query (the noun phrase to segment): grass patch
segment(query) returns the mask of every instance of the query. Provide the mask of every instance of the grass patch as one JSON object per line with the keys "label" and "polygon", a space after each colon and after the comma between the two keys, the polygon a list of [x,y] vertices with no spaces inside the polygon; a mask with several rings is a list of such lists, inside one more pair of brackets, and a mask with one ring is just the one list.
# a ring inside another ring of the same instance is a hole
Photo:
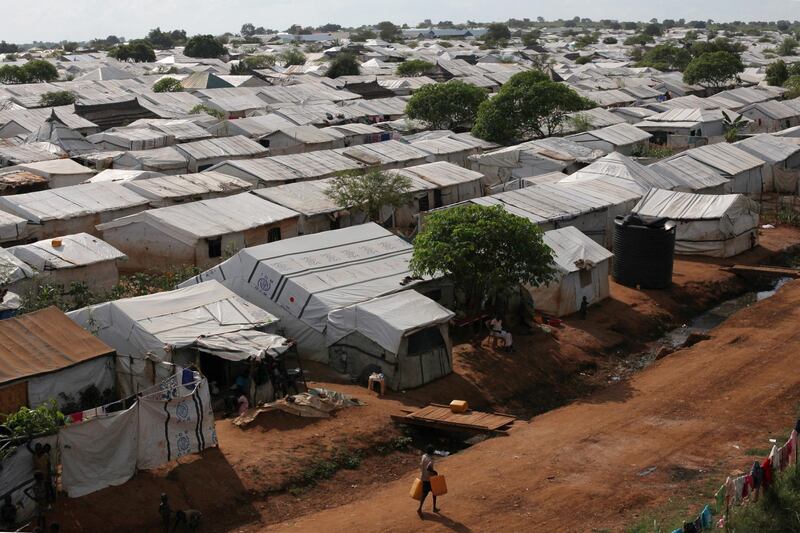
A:
{"label": "grass patch", "polygon": [[778,476],[770,490],[764,492],[758,502],[735,508],[732,512],[728,522],[729,527],[737,532],[780,533],[800,530],[800,473],[795,465]]}
{"label": "grass patch", "polygon": [[750,448],[746,450],[745,449],[744,454],[748,456],[765,457],[769,455],[771,448]]}

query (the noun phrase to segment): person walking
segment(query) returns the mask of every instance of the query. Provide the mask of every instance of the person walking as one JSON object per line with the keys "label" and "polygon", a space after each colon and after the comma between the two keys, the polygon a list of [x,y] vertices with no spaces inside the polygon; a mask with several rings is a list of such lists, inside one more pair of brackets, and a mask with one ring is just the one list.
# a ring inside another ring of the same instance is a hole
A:
{"label": "person walking", "polygon": [[588,312],[588,301],[586,296],[583,296],[580,306],[579,311],[581,320],[585,320],[587,318]]}
{"label": "person walking", "polygon": [[[428,493],[432,492],[430,478],[438,474],[434,468],[434,448],[430,444],[426,449],[426,453],[422,455],[420,466],[421,470],[420,480],[422,481],[422,496],[417,512],[422,518],[422,507],[427,497]],[[436,494],[432,495],[433,501],[433,512],[438,514],[439,510],[437,507],[437,499]]]}

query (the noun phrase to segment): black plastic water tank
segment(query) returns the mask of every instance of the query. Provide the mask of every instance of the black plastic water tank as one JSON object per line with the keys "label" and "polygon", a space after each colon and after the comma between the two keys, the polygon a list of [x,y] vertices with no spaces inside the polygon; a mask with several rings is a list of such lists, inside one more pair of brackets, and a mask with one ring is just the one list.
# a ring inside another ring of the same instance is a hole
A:
{"label": "black plastic water tank", "polygon": [[615,221],[613,249],[614,257],[612,272],[614,280],[623,285],[648,289],[662,289],[669,288],[671,284],[676,230],[674,224],[662,219],[652,222],[645,222],[632,214],[625,217],[616,217]]}

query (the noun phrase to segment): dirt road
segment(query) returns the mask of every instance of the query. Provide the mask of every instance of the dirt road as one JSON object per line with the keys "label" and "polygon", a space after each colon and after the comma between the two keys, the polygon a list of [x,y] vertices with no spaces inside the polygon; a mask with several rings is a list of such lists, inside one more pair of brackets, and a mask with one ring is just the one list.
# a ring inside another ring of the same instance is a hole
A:
{"label": "dirt road", "polygon": [[[509,437],[492,439],[439,463],[438,470],[447,475],[450,492],[441,502],[442,515],[427,514],[423,522],[415,513],[415,504],[407,494],[413,475],[389,484],[367,499],[263,529],[267,531],[460,531],[591,531],[595,529],[621,531],[655,510],[676,517],[696,512],[729,473],[747,467],[758,450],[768,447],[767,437],[780,435],[793,425],[800,396],[800,375],[797,371],[797,357],[800,352],[800,282],[792,282],[772,298],[741,311],[713,333],[711,339],[667,357],[629,381],[616,384],[591,397],[540,416],[515,428]],[[668,531],[678,523],[662,524]],[[696,504],[683,506],[684,497]]]}

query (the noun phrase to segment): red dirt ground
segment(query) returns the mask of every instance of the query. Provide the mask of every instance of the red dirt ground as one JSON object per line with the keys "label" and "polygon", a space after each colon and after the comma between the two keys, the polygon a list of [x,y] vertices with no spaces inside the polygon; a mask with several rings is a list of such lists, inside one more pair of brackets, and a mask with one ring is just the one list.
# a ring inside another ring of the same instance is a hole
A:
{"label": "red dirt ground", "polygon": [[[472,406],[512,412],[526,419],[607,386],[619,359],[615,351],[631,350],[717,302],[743,292],[745,284],[735,276],[718,268],[733,261],[676,260],[673,287],[670,291],[637,291],[611,283],[611,298],[591,308],[588,321],[571,318],[554,334],[516,332],[517,353],[496,353],[478,338],[464,337],[454,349],[454,374],[423,387],[377,399],[362,388],[349,384],[321,365],[306,365],[314,384],[349,393],[367,401],[367,406],[346,409],[325,420],[300,420],[270,413],[248,430],[240,430],[224,419],[216,422],[221,447],[150,472],[140,472],[130,482],[77,499],[60,499],[54,516],[66,531],[158,531],[158,493],[168,492],[175,508],[192,507],[204,511],[203,531],[256,531],[261,526],[294,519],[331,507],[353,510],[347,503],[363,500],[363,515],[376,520],[358,525],[363,530],[403,531],[421,526],[417,521],[406,521],[407,487],[395,495],[415,466],[416,456],[409,451],[376,456],[375,446],[391,444],[402,431],[390,421],[389,415],[433,401],[446,403],[455,398],[467,399]],[[285,492],[312,463],[342,451],[362,453],[366,457],[359,469],[339,471],[335,477],[293,495]],[[491,509],[497,514],[512,516],[519,514],[500,500],[522,501],[524,494],[511,495],[519,481],[497,483],[495,474],[490,475],[496,486],[485,494],[460,497],[458,487],[446,501],[470,502],[482,512],[464,515],[471,519]],[[800,231],[789,227],[765,231],[759,248],[736,258],[736,263],[760,264],[787,248],[800,243]],[[635,394],[629,382],[623,382],[558,412],[592,404],[624,405]],[[446,460],[447,468],[462,461],[483,466],[474,472],[483,471],[484,456],[473,455],[500,442],[514,442],[521,429],[515,429],[512,437],[493,440]],[[571,456],[570,443],[579,444],[570,433],[579,430],[566,424],[563,438],[553,428],[550,437],[560,455]],[[540,466],[523,476],[528,479],[557,467],[562,458],[548,459],[543,454]],[[576,494],[591,495],[592,472],[581,472]],[[597,458],[605,456],[608,442],[595,435]],[[566,507],[575,511],[588,503],[580,495]],[[403,478],[398,486],[375,495],[389,481]],[[470,478],[454,480],[461,488],[474,482]],[[548,487],[529,485],[529,490],[546,493]],[[535,419],[534,427],[554,412]],[[483,522],[475,522],[476,530],[486,530]],[[395,524],[389,508],[399,513]],[[391,504],[385,512],[375,504]],[[324,528],[336,532],[340,523]],[[655,473],[645,481],[659,479]],[[683,356],[670,356],[669,363]],[[625,443],[613,443],[614,450]],[[540,438],[539,433],[525,440]],[[579,511],[570,514],[588,516]]]}
{"label": "red dirt ground", "polygon": [[[427,513],[423,522],[414,511],[416,505],[407,495],[414,473],[388,485],[368,499],[267,528],[261,531],[536,531],[583,532],[598,528],[620,531],[642,517],[645,510],[667,505],[670,498],[695,497],[697,504],[681,510],[686,518],[695,515],[729,473],[749,466],[753,459],[744,450],[767,445],[767,436],[781,434],[793,426],[800,397],[800,375],[795,370],[800,344],[800,280],[783,287],[775,297],[743,310],[711,333],[713,338],[669,356],[634,377],[570,405],[539,416],[529,423],[519,422],[509,437],[488,440],[439,463],[437,470],[447,476],[450,493],[441,500],[442,514]],[[652,475],[639,475],[647,469],[654,467]]]}

